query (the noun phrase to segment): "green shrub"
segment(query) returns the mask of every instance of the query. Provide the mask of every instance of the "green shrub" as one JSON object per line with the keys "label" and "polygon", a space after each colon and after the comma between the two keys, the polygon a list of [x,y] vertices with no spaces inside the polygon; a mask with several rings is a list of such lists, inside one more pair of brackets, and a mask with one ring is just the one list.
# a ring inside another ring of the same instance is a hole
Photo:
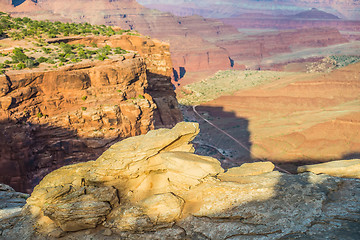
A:
{"label": "green shrub", "polygon": [[23,49],[21,48],[16,48],[12,51],[13,55],[11,55],[11,57],[13,61],[13,63],[19,63],[19,62],[23,63],[28,59],[30,58],[25,54]]}
{"label": "green shrub", "polygon": [[39,63],[43,63],[48,61],[50,59],[43,57],[41,57],[37,59],[38,64]]}
{"label": "green shrub", "polygon": [[27,68],[32,68],[38,65],[38,63],[32,59],[29,58],[25,60],[25,64]]}
{"label": "green shrub", "polygon": [[19,70],[26,68],[26,65],[25,64],[21,62],[22,63],[20,63],[16,65],[16,69]]}
{"label": "green shrub", "polygon": [[129,52],[119,47],[116,47],[114,51],[116,55],[117,54],[124,54]]}

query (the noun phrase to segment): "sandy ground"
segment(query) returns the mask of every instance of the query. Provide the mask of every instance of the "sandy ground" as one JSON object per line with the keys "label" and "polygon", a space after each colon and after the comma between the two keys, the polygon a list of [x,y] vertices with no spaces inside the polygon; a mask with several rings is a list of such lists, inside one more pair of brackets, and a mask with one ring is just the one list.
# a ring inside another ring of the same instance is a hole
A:
{"label": "sandy ground", "polygon": [[[201,133],[196,140],[200,146],[200,152],[212,151],[214,155],[222,159],[225,166],[236,166],[245,161],[251,161],[255,159],[267,159],[279,163],[287,169],[293,171],[301,164],[356,157],[360,156],[360,64],[355,64],[326,74],[320,73],[294,73],[278,77],[272,81],[266,81],[256,86],[236,91],[231,94],[220,95],[215,99],[201,104],[197,109],[201,115],[240,141],[250,149],[250,153],[207,123],[196,117],[189,107],[184,107],[184,113],[187,120],[196,120],[201,122]],[[206,141],[209,146],[205,146]]]}

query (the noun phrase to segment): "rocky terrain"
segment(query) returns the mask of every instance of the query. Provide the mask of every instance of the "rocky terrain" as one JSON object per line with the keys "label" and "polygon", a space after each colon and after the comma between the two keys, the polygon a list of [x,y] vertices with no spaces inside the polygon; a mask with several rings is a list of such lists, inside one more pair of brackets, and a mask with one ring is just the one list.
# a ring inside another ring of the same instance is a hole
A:
{"label": "rocky terrain", "polygon": [[6,239],[120,239],[250,239],[335,239],[339,238],[356,239],[360,232],[359,226],[360,160],[338,161],[323,165],[305,166],[299,168],[300,174],[292,175],[274,171],[274,165],[270,162],[249,163],[224,171],[218,160],[209,157],[193,154],[194,149],[190,142],[200,131],[196,123],[180,123],[172,129],[159,129],[140,136],[129,138],[113,145],[96,160],[63,167],[47,175],[34,190],[24,207],[20,208],[27,196],[16,192],[5,185],[0,185],[0,196],[2,204],[0,210],[0,237]]}
{"label": "rocky terrain", "polygon": [[129,50],[126,54],[102,61],[98,60],[85,60],[79,63],[73,63],[54,69],[37,68],[18,70],[7,70],[5,74],[0,75],[0,134],[1,158],[0,181],[10,185],[19,191],[30,191],[45,174],[61,166],[76,162],[94,159],[98,156],[110,145],[119,139],[146,133],[151,129],[161,127],[170,127],[182,120],[182,115],[179,109],[171,81],[172,68],[168,44],[142,36],[126,35],[117,35],[110,37],[95,36],[58,39],[52,41],[67,41],[69,45],[76,44],[118,47]]}

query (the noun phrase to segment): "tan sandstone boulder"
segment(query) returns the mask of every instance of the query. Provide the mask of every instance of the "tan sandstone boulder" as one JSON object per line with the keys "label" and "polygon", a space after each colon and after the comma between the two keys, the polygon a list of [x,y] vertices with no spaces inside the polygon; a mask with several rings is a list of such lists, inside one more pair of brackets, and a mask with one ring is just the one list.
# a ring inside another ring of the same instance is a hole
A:
{"label": "tan sandstone boulder", "polygon": [[324,163],[312,165],[307,165],[298,167],[298,171],[299,173],[308,172],[312,172],[316,174],[326,174],[331,176],[349,178],[360,178],[360,159],[353,159],[351,160],[343,160],[335,161]]}
{"label": "tan sandstone boulder", "polygon": [[[224,171],[217,160],[210,157],[200,156],[193,154],[194,148],[189,142],[199,133],[198,123],[178,123],[173,129],[159,129],[146,134],[124,140],[113,145],[97,160],[63,167],[47,175],[34,190],[27,202],[33,214],[39,217],[47,217],[64,231],[77,231],[83,229],[94,228],[100,224],[111,226],[123,230],[139,230],[152,227],[158,224],[164,224],[173,222],[181,216],[185,202],[182,196],[191,189],[204,182],[206,178],[215,176]],[[144,224],[139,224],[142,220]]]}

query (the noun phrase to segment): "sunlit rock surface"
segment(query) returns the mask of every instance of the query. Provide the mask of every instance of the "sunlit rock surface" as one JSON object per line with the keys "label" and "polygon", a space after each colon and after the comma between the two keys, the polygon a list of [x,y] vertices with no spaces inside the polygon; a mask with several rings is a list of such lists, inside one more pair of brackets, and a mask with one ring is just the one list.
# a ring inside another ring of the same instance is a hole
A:
{"label": "sunlit rock surface", "polygon": [[359,234],[360,180],[334,177],[323,174],[303,173],[296,176],[273,171],[275,166],[270,162],[250,163],[229,170],[225,173],[216,159],[193,154],[194,148],[190,142],[199,132],[198,123],[178,123],[173,129],[159,129],[140,136],[129,138],[115,144],[97,160],[63,167],[47,175],[34,190],[22,211],[21,217],[14,218],[11,224],[1,226],[0,237],[7,239],[45,239],[59,237],[66,239],[117,239],[121,238],[132,239],[250,239],[336,239],[340,238],[355,239]]}
{"label": "sunlit rock surface", "polygon": [[319,164],[311,165],[307,165],[299,167],[298,170],[299,173],[306,172],[311,172],[317,174],[326,174],[332,176],[338,177],[355,178],[360,178],[360,159],[355,159],[351,160],[347,160],[335,161]]}

